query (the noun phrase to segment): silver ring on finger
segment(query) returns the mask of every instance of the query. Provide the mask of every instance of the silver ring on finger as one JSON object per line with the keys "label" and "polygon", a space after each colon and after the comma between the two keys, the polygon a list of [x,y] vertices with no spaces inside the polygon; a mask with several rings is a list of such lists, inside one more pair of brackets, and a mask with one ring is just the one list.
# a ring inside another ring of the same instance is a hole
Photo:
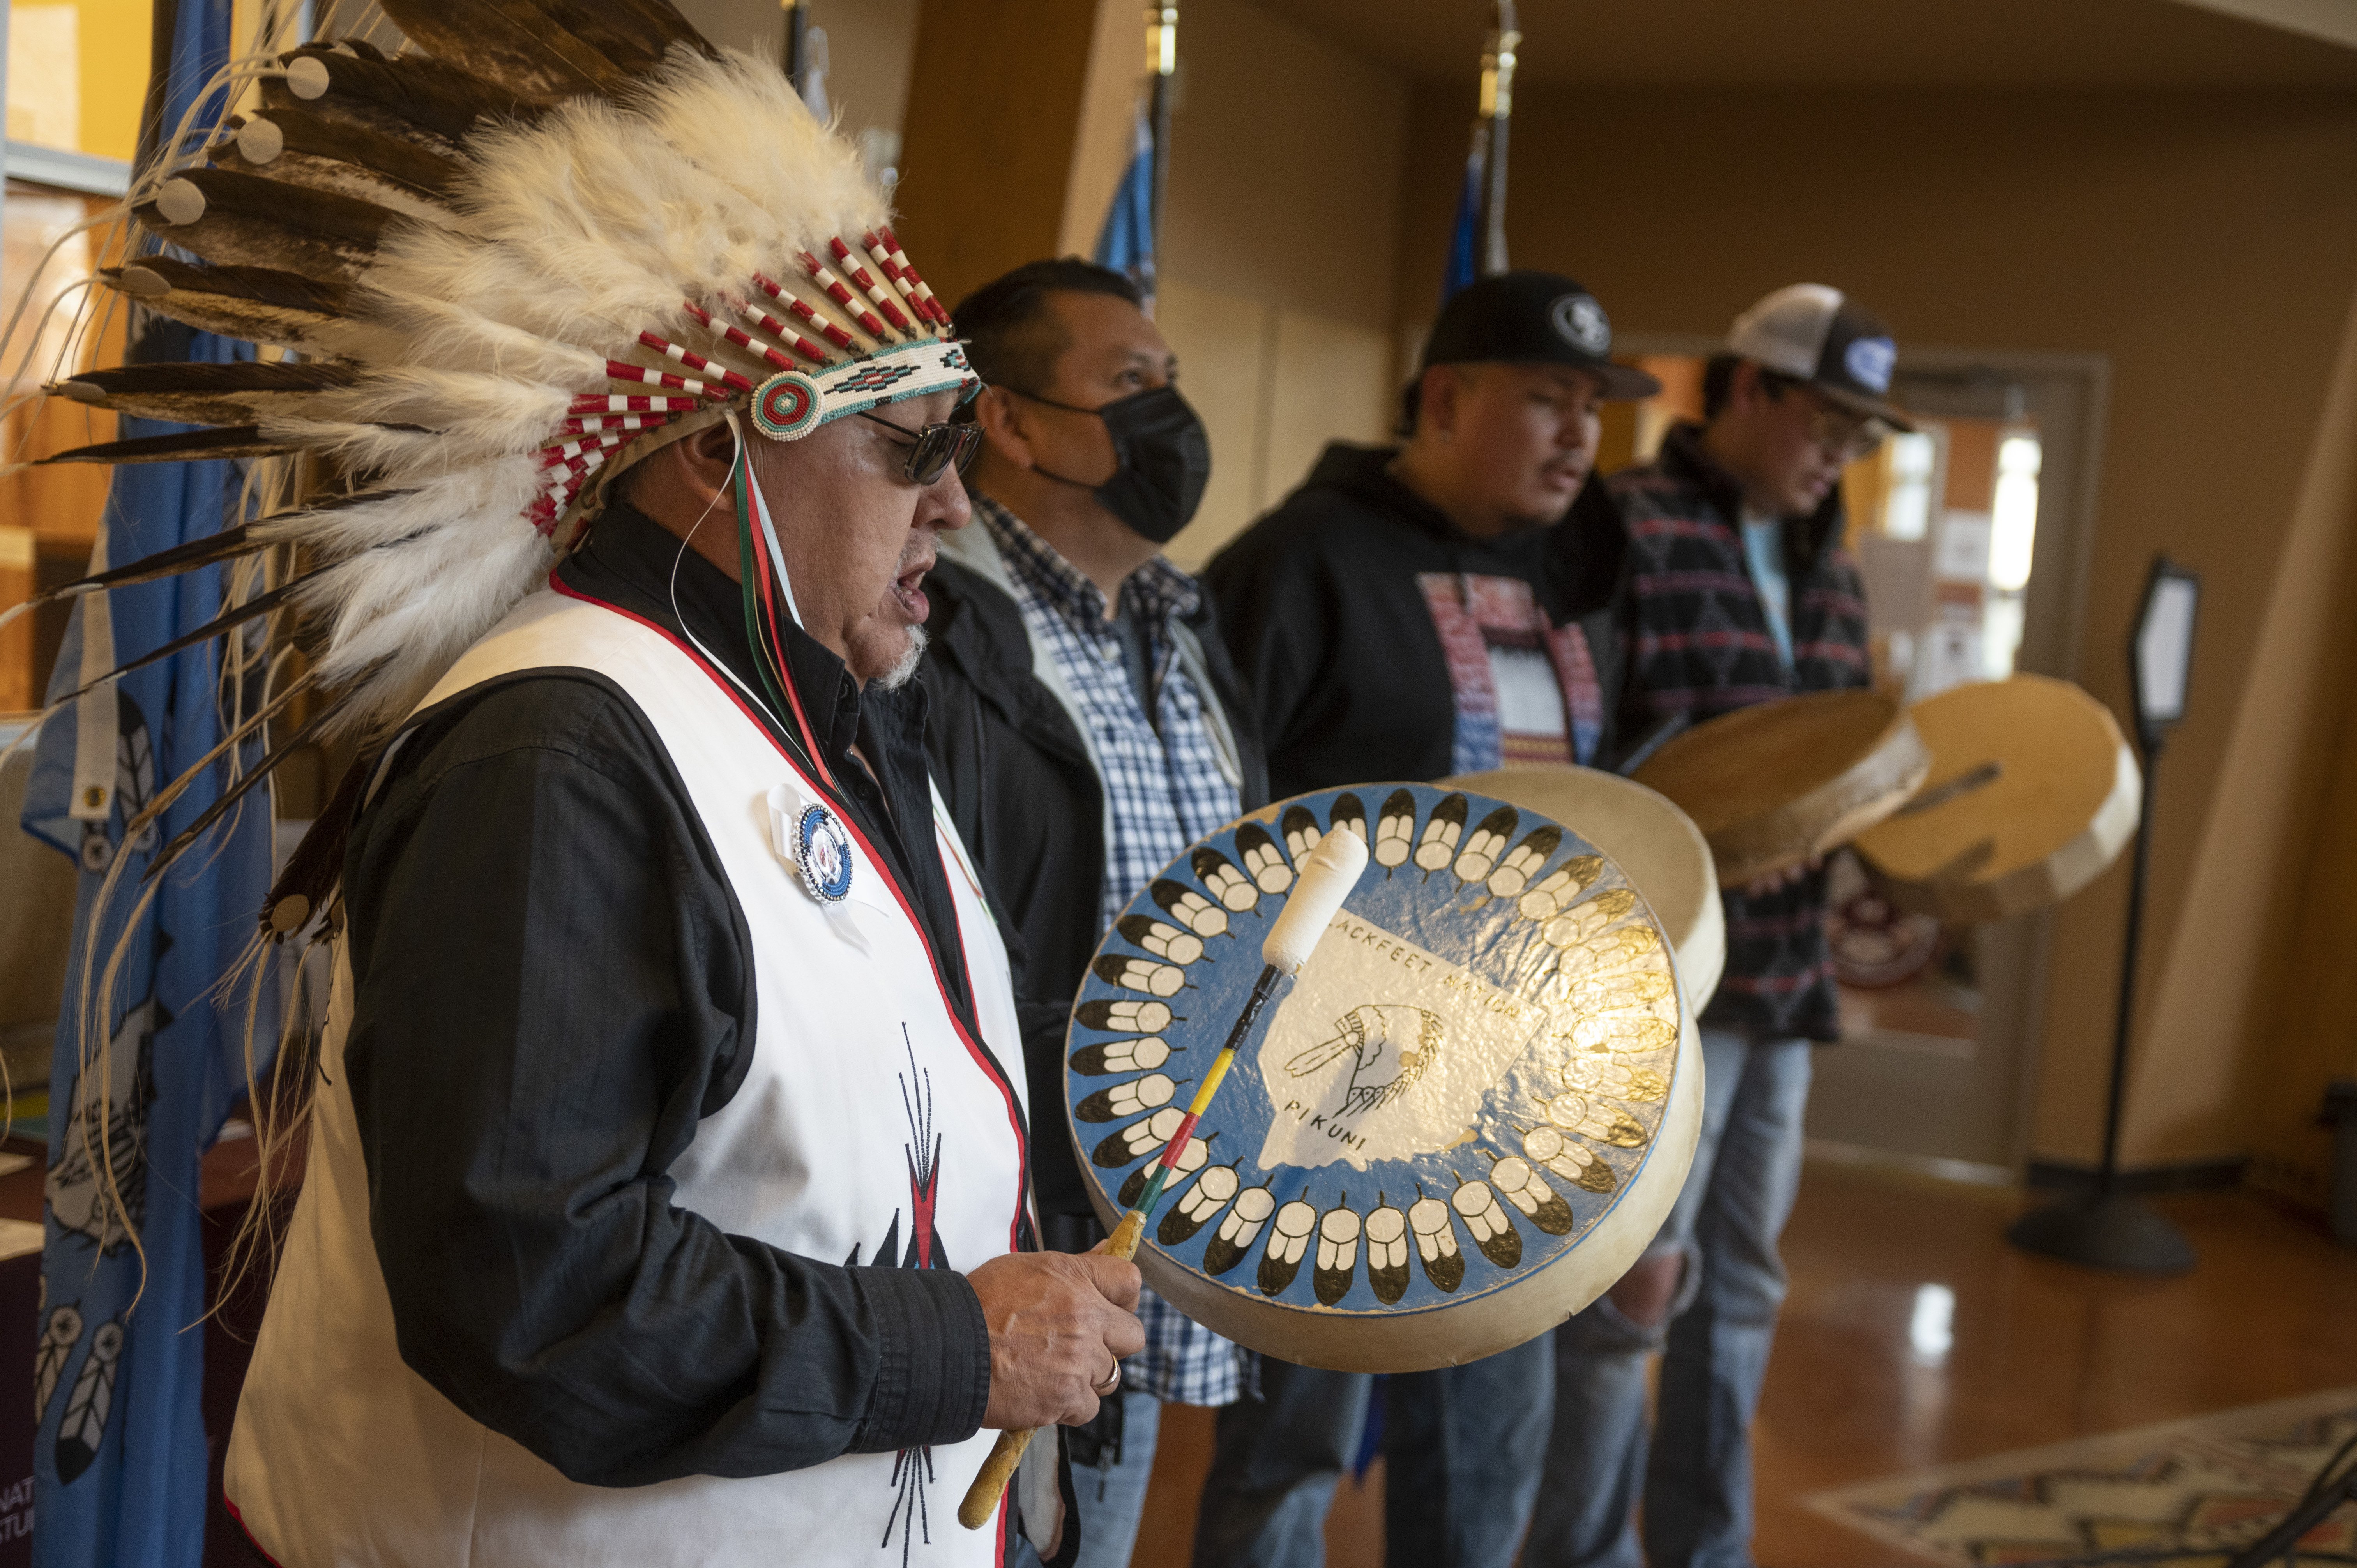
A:
{"label": "silver ring on finger", "polygon": [[1120,1362],[1116,1359],[1107,1379],[1092,1386],[1092,1392],[1101,1398],[1109,1396],[1120,1387],[1122,1373]]}

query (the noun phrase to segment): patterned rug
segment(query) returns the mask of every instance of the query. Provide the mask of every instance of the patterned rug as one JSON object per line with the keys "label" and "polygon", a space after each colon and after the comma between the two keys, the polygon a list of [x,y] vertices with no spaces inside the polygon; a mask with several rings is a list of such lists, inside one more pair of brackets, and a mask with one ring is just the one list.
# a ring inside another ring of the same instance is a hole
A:
{"label": "patterned rug", "polygon": [[[2357,1430],[2357,1388],[2349,1388],[1846,1487],[1803,1498],[1806,1506],[1848,1527],[1957,1568],[2026,1568],[2029,1564],[2164,1564],[2170,1568],[2219,1568],[2278,1521],[2331,1454]],[[2301,1560],[2357,1563],[2357,1507],[2344,1506],[2299,1543]]]}

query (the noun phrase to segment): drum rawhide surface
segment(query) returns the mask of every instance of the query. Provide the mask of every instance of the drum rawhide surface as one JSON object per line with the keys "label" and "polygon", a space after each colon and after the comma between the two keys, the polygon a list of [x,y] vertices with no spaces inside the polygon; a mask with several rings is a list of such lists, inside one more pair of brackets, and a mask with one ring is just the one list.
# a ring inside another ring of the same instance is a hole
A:
{"label": "drum rawhide surface", "polygon": [[1635,780],[1668,797],[1693,819],[1714,851],[1721,885],[1733,887],[1825,854],[1890,815],[1916,793],[1931,768],[1930,755],[1900,703],[1876,692],[1855,690],[1802,694],[1724,714],[1674,736],[1635,773]]}
{"label": "drum rawhide surface", "polygon": [[1504,769],[1443,779],[1441,785],[1490,795],[1565,824],[1595,845],[1629,876],[1670,939],[1687,1007],[1696,1012],[1707,1006],[1720,978],[1727,955],[1724,908],[1708,844],[1690,817],[1657,791],[1611,773],[1572,765]]}
{"label": "drum rawhide surface", "polygon": [[2037,909],[2070,897],[2109,866],[2134,835],[2140,815],[2142,779],[2134,755],[2108,708],[2069,682],[2019,673],[2006,681],[1963,685],[1917,703],[1910,713],[1933,759],[1928,781],[1900,812],[1860,836],[1856,846],[1890,901],[1953,924],[2002,918]]}
{"label": "drum rawhide surface", "polygon": [[1347,1370],[1410,1371],[1469,1361],[1544,1333],[1614,1283],[1652,1239],[1683,1184],[1699,1128],[1702,1066],[1663,929],[1640,892],[1598,846],[1545,816],[1484,794],[1434,786],[1378,784],[1305,795],[1267,808],[1197,844],[1148,886],[1108,934],[1072,1014],[1066,1102],[1094,1206],[1109,1230],[1140,1194],[1203,1069],[1220,1049],[1262,969],[1261,946],[1309,851],[1327,832],[1355,832],[1371,845],[1372,860],[1300,973],[1265,1011],[1188,1146],[1136,1259],[1148,1284],[1193,1318],[1248,1347],[1301,1364]]}

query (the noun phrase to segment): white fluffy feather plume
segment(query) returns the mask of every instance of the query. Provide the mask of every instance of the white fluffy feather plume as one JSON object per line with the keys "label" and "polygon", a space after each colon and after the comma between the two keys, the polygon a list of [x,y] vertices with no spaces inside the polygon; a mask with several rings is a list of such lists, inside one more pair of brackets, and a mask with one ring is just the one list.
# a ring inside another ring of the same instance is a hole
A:
{"label": "white fluffy feather plume", "polygon": [[358,682],[349,722],[378,728],[397,722],[450,663],[546,576],[555,553],[523,514],[548,478],[537,454],[557,435],[572,397],[608,391],[607,360],[664,367],[638,339],[646,328],[757,378],[770,368],[693,322],[683,300],[729,317],[757,276],[800,277],[802,254],[873,230],[888,217],[852,145],[817,122],[776,69],[730,50],[714,59],[680,48],[623,103],[585,95],[532,122],[479,132],[465,148],[469,172],[455,194],[456,227],[407,226],[381,245],[328,349],[365,368],[357,382],[268,427],[377,475],[381,496],[269,522],[274,534],[304,542],[329,566],[300,598],[327,626],[319,677],[330,684]]}

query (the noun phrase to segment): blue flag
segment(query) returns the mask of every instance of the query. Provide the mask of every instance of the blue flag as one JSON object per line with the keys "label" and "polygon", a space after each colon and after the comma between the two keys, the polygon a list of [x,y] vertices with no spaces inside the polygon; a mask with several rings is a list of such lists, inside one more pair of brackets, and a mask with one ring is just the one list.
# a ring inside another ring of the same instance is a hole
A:
{"label": "blue flag", "polygon": [[[78,860],[82,872],[50,1086],[46,1243],[36,1366],[36,1563],[45,1568],[199,1568],[208,1501],[208,1455],[200,1404],[206,1280],[198,1201],[199,1162],[244,1083],[242,1006],[211,994],[253,934],[272,872],[268,797],[258,792],[199,848],[160,876],[143,913],[141,875],[160,849],[221,793],[229,769],[218,763],[146,831],[126,844],[123,830],[163,786],[203,757],[225,736],[219,657],[210,643],[150,666],[75,701],[43,727],[24,807],[23,827]],[[81,597],[60,653],[49,701],[216,617],[222,594],[221,567]],[[102,525],[98,564],[119,565],[222,528],[240,480],[229,462],[125,466],[115,473]],[[184,0],[178,12],[166,134],[228,53],[231,0]],[[132,356],[223,361],[251,353],[242,344],[157,321]],[[131,929],[100,1030],[108,1048],[84,1064],[82,1017],[126,929]],[[181,427],[125,417],[123,438],[165,434]],[[108,907],[93,908],[105,873],[124,862]],[[259,1037],[275,1040],[274,1009],[257,1020]]]}
{"label": "blue flag", "polygon": [[1485,173],[1485,159],[1478,149],[1469,155],[1455,227],[1453,231],[1442,293],[1442,305],[1476,280],[1480,186]]}
{"label": "blue flag", "polygon": [[1142,104],[1135,118],[1132,160],[1114,198],[1099,236],[1094,259],[1100,264],[1125,273],[1136,283],[1150,309],[1156,287],[1153,194],[1156,151],[1152,124]]}

